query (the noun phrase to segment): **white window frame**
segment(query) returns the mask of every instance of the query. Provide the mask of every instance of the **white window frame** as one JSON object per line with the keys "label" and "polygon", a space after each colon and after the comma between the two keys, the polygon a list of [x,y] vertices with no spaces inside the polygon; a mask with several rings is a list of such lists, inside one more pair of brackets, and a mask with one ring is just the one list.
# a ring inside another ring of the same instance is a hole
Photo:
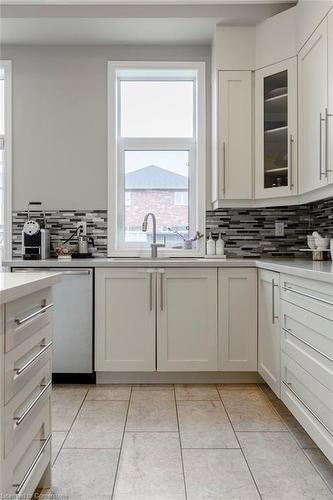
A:
{"label": "white window frame", "polygon": [[[0,264],[2,256],[5,260],[11,258],[12,252],[12,61],[8,60],[0,60],[0,64],[4,69],[5,76],[4,80],[5,94],[4,110],[5,118],[4,127],[5,125],[4,138],[4,163],[5,167],[4,176],[4,236],[5,239],[4,248],[0,250]],[[3,256],[1,254],[3,250]]]}
{"label": "white window frame", "polygon": [[[189,219],[191,227],[205,235],[205,205],[206,183],[206,125],[205,62],[126,62],[108,61],[108,222],[108,256],[126,256],[145,257],[150,255],[150,246],[140,247],[126,243],[126,247],[122,246],[123,242],[121,236],[125,233],[122,227],[123,221],[119,209],[125,206],[125,191],[123,183],[124,176],[118,175],[118,171],[123,172],[124,168],[123,162],[125,150],[188,150],[190,167],[190,190],[193,190],[193,196],[189,195],[189,200],[195,198],[195,203],[190,205]],[[194,126],[195,140],[178,138],[147,138],[120,138],[120,114],[119,84],[119,76],[129,80],[131,73],[136,80],[135,70],[147,70],[147,78],[151,79],[150,75],[157,72],[171,75],[172,80],[176,80],[174,74],[179,74],[179,78],[183,81],[185,75],[193,74],[197,83],[195,95],[196,114]],[[197,243],[197,248],[192,250],[176,249],[159,249],[159,255],[164,256],[176,257],[203,256],[205,251],[205,238],[201,238]]]}

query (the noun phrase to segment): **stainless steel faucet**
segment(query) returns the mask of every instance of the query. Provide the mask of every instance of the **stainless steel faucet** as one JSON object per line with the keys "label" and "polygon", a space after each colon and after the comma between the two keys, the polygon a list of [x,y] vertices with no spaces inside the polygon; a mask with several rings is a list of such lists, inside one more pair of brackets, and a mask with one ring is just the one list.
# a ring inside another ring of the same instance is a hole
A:
{"label": "stainless steel faucet", "polygon": [[165,241],[163,242],[165,243],[157,243],[156,240],[156,218],[154,214],[150,212],[145,215],[142,225],[142,231],[145,232],[147,231],[148,222],[149,216],[151,216],[153,223],[153,241],[151,244],[151,258],[157,258],[158,256],[158,248],[162,248],[166,246]]}

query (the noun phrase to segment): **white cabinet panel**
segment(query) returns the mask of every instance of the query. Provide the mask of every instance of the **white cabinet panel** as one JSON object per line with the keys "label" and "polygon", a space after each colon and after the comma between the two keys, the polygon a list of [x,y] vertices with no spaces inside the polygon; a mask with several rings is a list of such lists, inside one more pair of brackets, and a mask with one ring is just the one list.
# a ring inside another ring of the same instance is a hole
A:
{"label": "white cabinet panel", "polygon": [[224,371],[257,371],[257,273],[256,269],[233,269],[219,269],[219,290],[218,294],[219,300],[219,370]]}
{"label": "white cabinet panel", "polygon": [[296,28],[297,46],[297,50],[300,50],[301,48],[309,38],[333,6],[333,0],[298,0],[296,8]]}
{"label": "white cabinet panel", "polygon": [[328,20],[328,103],[327,130],[328,152],[328,163],[327,167],[328,171],[328,181],[330,184],[333,183],[333,10],[329,13]]}
{"label": "white cabinet panel", "polygon": [[253,195],[252,182],[252,71],[219,71],[218,108],[218,177],[218,199],[251,199]]}
{"label": "white cabinet panel", "polygon": [[146,269],[96,269],[95,296],[96,304],[96,371],[155,371],[155,307],[154,284],[155,276],[152,270]]}
{"label": "white cabinet panel", "polygon": [[217,371],[217,269],[180,268],[170,269],[160,270],[158,274],[157,293],[157,371]]}
{"label": "white cabinet panel", "polygon": [[279,273],[263,270],[259,270],[259,317],[258,340],[258,372],[276,394],[280,397],[280,340],[279,301]]}
{"label": "white cabinet panel", "polygon": [[326,136],[326,128],[325,111],[328,105],[327,92],[327,81],[328,75],[327,68],[328,48],[327,32],[328,26],[327,17],[318,28],[301,50],[298,57],[299,97],[299,162],[300,168],[299,172],[300,192],[303,193],[327,185],[328,181],[327,171]]}

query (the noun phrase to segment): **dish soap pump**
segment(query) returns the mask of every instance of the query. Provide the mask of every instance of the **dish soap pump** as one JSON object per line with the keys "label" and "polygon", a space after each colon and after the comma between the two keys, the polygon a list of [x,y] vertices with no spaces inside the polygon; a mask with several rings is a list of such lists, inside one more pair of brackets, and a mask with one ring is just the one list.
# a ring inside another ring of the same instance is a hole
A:
{"label": "dish soap pump", "polygon": [[216,255],[223,256],[224,254],[224,241],[221,237],[221,233],[219,233],[219,237],[217,241],[216,242]]}
{"label": "dish soap pump", "polygon": [[207,255],[215,255],[215,242],[212,237],[212,233],[210,231],[209,235],[209,239],[207,241]]}

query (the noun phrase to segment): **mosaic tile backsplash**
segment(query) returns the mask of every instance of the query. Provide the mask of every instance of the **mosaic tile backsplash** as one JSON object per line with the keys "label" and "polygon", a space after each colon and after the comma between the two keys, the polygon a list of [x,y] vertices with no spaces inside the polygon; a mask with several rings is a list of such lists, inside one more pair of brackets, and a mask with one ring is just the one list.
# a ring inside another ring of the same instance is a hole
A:
{"label": "mosaic tile backsplash", "polygon": [[[232,208],[207,211],[206,218],[207,233],[211,232],[216,239],[220,232],[225,242],[226,253],[230,257],[239,257],[243,258],[279,256],[304,257],[300,249],[306,248],[306,235],[316,229],[322,234],[333,238],[333,198],[304,205],[266,208],[236,209]],[[107,210],[84,211],[86,210],[46,211],[47,226],[50,230],[51,240],[51,250],[59,243],[65,241],[76,228],[79,221],[87,221],[87,234],[93,237],[95,242],[94,256],[107,256]],[[13,212],[13,257],[21,257],[21,232],[27,215],[25,211]],[[275,237],[275,221],[285,222],[285,237]]]}

